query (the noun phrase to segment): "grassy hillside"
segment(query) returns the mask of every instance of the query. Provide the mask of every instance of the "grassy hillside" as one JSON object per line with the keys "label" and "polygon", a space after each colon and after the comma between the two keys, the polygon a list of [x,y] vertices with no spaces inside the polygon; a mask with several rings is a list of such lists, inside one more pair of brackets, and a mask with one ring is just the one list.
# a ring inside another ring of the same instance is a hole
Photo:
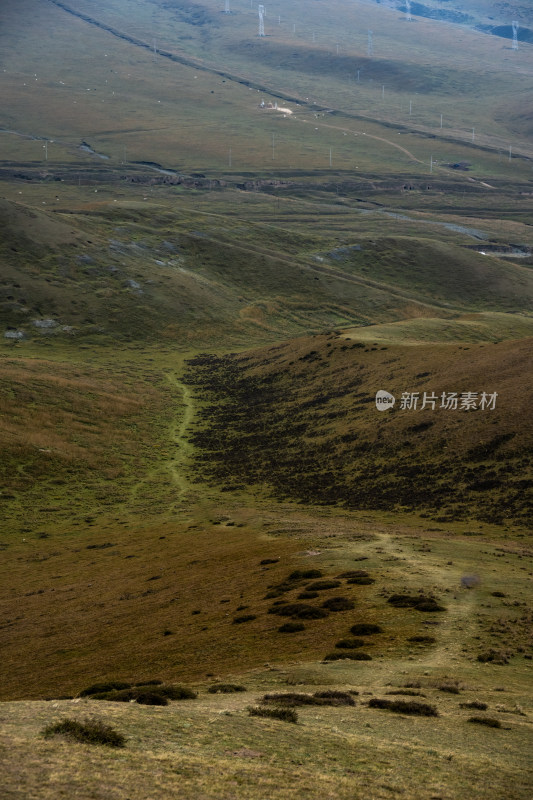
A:
{"label": "grassy hillside", "polygon": [[[436,521],[467,519],[504,524],[507,520],[527,524],[531,507],[531,477],[528,457],[530,389],[526,380],[531,340],[482,345],[420,345],[414,348],[384,345],[365,337],[360,343],[332,333],[238,356],[200,356],[191,361],[188,379],[207,404],[191,440],[201,451],[196,460],[199,476],[230,489],[248,485],[271,487],[275,496],[310,503],[339,504],[347,508],[422,511]],[[398,399],[393,409],[384,413],[377,412],[374,401],[377,390],[386,389]],[[418,408],[401,408],[402,393],[418,393]],[[498,394],[494,410],[480,407],[482,392]],[[442,393],[454,393],[459,399],[457,409],[442,407]],[[476,392],[474,409],[460,408],[463,392]],[[423,407],[425,395],[434,399]]]}

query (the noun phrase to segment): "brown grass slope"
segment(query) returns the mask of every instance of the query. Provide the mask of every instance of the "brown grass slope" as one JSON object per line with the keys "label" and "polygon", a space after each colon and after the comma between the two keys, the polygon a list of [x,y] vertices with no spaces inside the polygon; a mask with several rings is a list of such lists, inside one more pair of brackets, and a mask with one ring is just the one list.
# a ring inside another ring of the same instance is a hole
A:
{"label": "brown grass slope", "polygon": [[[350,509],[416,510],[438,520],[475,519],[502,524],[512,520],[526,525],[531,511],[531,383],[529,375],[531,339],[496,344],[389,346],[353,341],[335,333],[297,340],[264,350],[226,357],[200,356],[190,362],[189,381],[208,402],[191,440],[200,451],[196,461],[199,476],[230,488],[245,485],[269,485],[277,498],[293,498],[308,503],[340,504]],[[442,393],[477,392],[477,408],[470,410],[441,408]],[[398,400],[393,410],[380,413],[373,400],[380,388],[393,393]],[[419,393],[418,409],[400,409],[402,392]],[[498,394],[494,410],[479,407],[482,392]],[[425,393],[436,401],[422,410]]]}

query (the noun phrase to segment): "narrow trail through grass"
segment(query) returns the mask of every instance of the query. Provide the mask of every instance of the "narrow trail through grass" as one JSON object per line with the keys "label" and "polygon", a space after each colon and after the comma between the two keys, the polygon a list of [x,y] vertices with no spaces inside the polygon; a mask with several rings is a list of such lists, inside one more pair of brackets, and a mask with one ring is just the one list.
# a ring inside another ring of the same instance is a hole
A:
{"label": "narrow trail through grass", "polygon": [[173,457],[167,462],[173,481],[178,488],[182,498],[189,488],[189,484],[186,477],[186,464],[191,448],[186,437],[186,432],[192,421],[194,411],[190,389],[179,379],[175,373],[167,373],[166,378],[173,388],[177,389],[181,395],[182,407],[182,412],[175,418],[170,430],[170,438],[177,447]]}

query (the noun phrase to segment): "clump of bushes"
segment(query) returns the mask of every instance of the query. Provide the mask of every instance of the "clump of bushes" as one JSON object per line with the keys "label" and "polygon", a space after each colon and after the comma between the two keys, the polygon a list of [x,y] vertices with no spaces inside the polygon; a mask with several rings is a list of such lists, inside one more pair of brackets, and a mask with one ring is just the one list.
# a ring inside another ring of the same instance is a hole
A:
{"label": "clump of bushes", "polygon": [[317,581],[311,584],[307,588],[311,591],[321,591],[325,590],[339,587],[341,584],[341,582],[336,580],[323,580],[321,581]]}
{"label": "clump of bushes", "polygon": [[114,690],[130,689],[133,684],[125,682],[111,681],[112,682],[98,683],[94,684],[82,690],[79,694],[80,697],[90,696],[106,692],[110,692]]}
{"label": "clump of bushes", "polygon": [[262,703],[272,703],[278,705],[293,707],[300,706],[319,705],[323,705],[322,701],[309,694],[293,692],[286,692],[288,693],[265,694],[261,700]]}
{"label": "clump of bushes", "polygon": [[219,683],[213,685],[209,687],[207,691],[212,694],[222,693],[224,694],[240,692],[246,691],[246,687],[240,685],[223,683]]}
{"label": "clump of bushes", "polygon": [[398,690],[392,690],[385,693],[388,695],[416,696],[425,697],[423,693],[415,690],[409,689],[400,689]]}
{"label": "clump of bushes", "polygon": [[492,648],[487,651],[483,653],[480,653],[477,657],[477,661],[483,663],[490,662],[499,665],[504,665],[509,663],[509,654],[504,651],[498,651]]}
{"label": "clump of bushes", "polygon": [[334,706],[346,705],[349,706],[353,706],[356,704],[351,693],[334,690],[322,690],[314,693],[314,697],[324,701],[324,704]]}
{"label": "clump of bushes", "polygon": [[308,570],[295,570],[288,576],[288,580],[291,581],[310,579],[319,578],[323,576],[323,574],[320,570],[316,569],[310,569]]}
{"label": "clump of bushes", "polygon": [[347,584],[362,585],[370,585],[375,583],[375,579],[371,577],[354,577],[347,580]]}
{"label": "clump of bushes", "polygon": [[415,701],[391,700],[376,698],[371,698],[368,703],[369,707],[383,709],[398,713],[402,713],[412,715],[429,716],[438,717],[438,712],[436,708],[428,704]]}
{"label": "clump of bushes", "polygon": [[354,602],[348,598],[339,596],[330,598],[323,603],[322,607],[330,611],[335,612],[339,612],[353,609],[355,606]]}
{"label": "clump of bushes", "polygon": [[473,716],[468,719],[468,722],[479,724],[495,728],[501,728],[501,722],[496,719],[487,717]]}
{"label": "clump of bushes", "polygon": [[318,597],[318,592],[314,591],[305,591],[300,593],[297,597],[297,599],[313,599],[317,597]]}
{"label": "clump of bushes", "polygon": [[269,609],[269,613],[276,614],[283,616],[288,616],[303,619],[316,619],[328,616],[328,612],[326,609],[302,603],[287,603],[282,605],[274,605]]}
{"label": "clump of bushes", "polygon": [[93,744],[98,744],[115,747],[124,747],[126,740],[124,736],[109,726],[96,719],[86,719],[82,722],[71,718],[64,718],[63,720],[49,725],[43,729],[42,733],[45,738],[49,738],[56,735],[60,735],[79,742]]}
{"label": "clump of bushes", "polygon": [[324,661],[333,661],[345,659],[365,661],[372,660],[372,658],[369,654],[357,651],[344,650],[341,652],[338,651],[329,653],[324,657]]}
{"label": "clump of bushes", "polygon": [[284,624],[278,628],[278,632],[287,633],[292,633],[299,632],[305,630],[305,625],[302,623],[293,622],[289,622]]}
{"label": "clump of bushes", "polygon": [[409,638],[408,641],[417,643],[428,644],[432,644],[436,642],[436,638],[432,636],[426,635],[416,635]]}
{"label": "clump of bushes", "polygon": [[369,577],[369,572],[362,570],[353,570],[344,572],[336,577],[343,579],[347,579],[360,578]]}
{"label": "clump of bushes", "polygon": [[126,702],[135,701],[141,704],[154,705],[167,705],[170,700],[175,701],[189,699],[196,699],[197,693],[186,687],[175,685],[157,685],[146,684],[122,689],[116,689],[109,691],[98,692],[90,695],[91,699],[98,700],[103,700],[115,702]]}
{"label": "clump of bushes", "polygon": [[242,615],[238,616],[233,619],[232,624],[238,624],[257,619],[256,615],[252,614],[248,614],[246,615]]}
{"label": "clump of bushes", "polygon": [[361,635],[369,635],[382,632],[382,628],[378,624],[366,623],[358,623],[353,625],[350,629],[351,633],[356,636]]}
{"label": "clump of bushes", "polygon": [[347,638],[338,641],[335,645],[336,648],[347,649],[355,649],[361,647],[365,645],[365,641],[361,639],[355,638]]}
{"label": "clump of bushes", "polygon": [[454,694],[460,694],[460,690],[458,684],[442,683],[437,688],[441,691]]}
{"label": "clump of bushes", "polygon": [[488,706],[486,703],[478,701],[471,701],[469,702],[461,703],[460,706],[462,708],[480,710],[484,711],[487,710]]}
{"label": "clump of bushes", "polygon": [[444,607],[439,605],[435,599],[424,595],[417,595],[395,594],[389,597],[387,602],[397,608],[403,608],[412,607],[419,611],[428,612],[446,611]]}
{"label": "clump of bushes", "polygon": [[289,708],[269,708],[251,707],[248,709],[250,716],[267,717],[277,719],[296,724],[298,721],[298,717],[296,712]]}
{"label": "clump of bushes", "polygon": [[268,694],[264,695],[261,701],[263,703],[272,703],[287,706],[338,706],[342,705],[355,706],[355,701],[350,693],[336,690],[324,690],[315,692],[313,695],[302,693],[292,693]]}

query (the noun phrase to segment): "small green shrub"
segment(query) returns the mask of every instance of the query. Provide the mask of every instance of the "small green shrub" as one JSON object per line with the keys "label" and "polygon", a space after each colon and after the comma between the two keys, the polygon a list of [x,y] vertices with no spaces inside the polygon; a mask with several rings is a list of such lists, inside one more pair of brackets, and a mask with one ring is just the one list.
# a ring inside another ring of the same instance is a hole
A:
{"label": "small green shrub", "polygon": [[426,635],[415,635],[417,636],[410,637],[407,641],[418,643],[427,644],[431,644],[436,643],[436,638],[432,636]]}
{"label": "small green shrub", "polygon": [[303,619],[316,619],[328,616],[328,611],[322,608],[301,603],[287,603],[282,605],[273,606],[269,609],[269,613],[277,614],[283,616],[288,616]]}
{"label": "small green shrub", "polygon": [[229,684],[219,683],[221,684],[215,684],[209,687],[207,691],[212,694],[223,693],[223,694],[241,692],[246,691],[246,687],[241,685]]}
{"label": "small green shrub", "polygon": [[309,585],[307,589],[311,591],[321,591],[334,588],[338,588],[341,584],[341,582],[336,580],[323,580],[321,581],[317,581]]}
{"label": "small green shrub", "polygon": [[322,607],[327,609],[333,612],[339,612],[353,609],[355,606],[354,602],[348,598],[339,596],[330,598],[323,603]]}
{"label": "small green shrub", "polygon": [[506,594],[500,591],[495,591],[490,594],[494,597],[501,598],[505,598],[506,596]]}
{"label": "small green shrub", "polygon": [[241,615],[233,619],[232,624],[239,624],[254,620],[257,618],[256,615],[252,614],[248,614],[246,615]]}
{"label": "small green shrub", "polygon": [[353,585],[370,585],[375,583],[375,579],[370,577],[355,577],[347,580],[347,583]]}
{"label": "small green shrub", "polygon": [[385,693],[388,695],[417,696],[423,697],[427,696],[420,692],[415,690],[409,689],[401,689],[397,690],[392,690]]}
{"label": "small green shrub", "polygon": [[372,657],[368,654],[357,651],[344,650],[341,652],[338,651],[336,652],[329,653],[324,657],[324,661],[333,661],[345,659],[365,661],[372,660]]}
{"label": "small green shrub", "polygon": [[305,625],[302,623],[293,622],[289,622],[284,624],[278,628],[278,632],[287,633],[292,633],[299,632],[305,630]]}
{"label": "small green shrub", "polygon": [[124,682],[106,682],[104,683],[100,683],[94,684],[82,690],[79,694],[80,697],[90,696],[115,690],[129,689],[132,684]]}
{"label": "small green shrub", "polygon": [[501,728],[501,722],[497,719],[485,717],[473,716],[468,719],[468,722],[479,724],[495,728]]}
{"label": "small green shrub", "polygon": [[105,745],[115,747],[124,747],[126,741],[124,736],[109,726],[96,719],[86,719],[82,722],[70,718],[66,718],[58,722],[51,724],[43,729],[42,733],[45,738],[49,738],[56,735],[61,735],[73,740],[84,743]]}
{"label": "small green shrub", "polygon": [[411,715],[430,716],[438,716],[438,712],[436,708],[428,704],[422,703],[416,701],[390,700],[376,698],[372,698],[368,703],[369,707],[383,709],[392,711],[396,713],[403,713]]}
{"label": "small green shrub", "polygon": [[380,625],[368,623],[359,623],[354,625],[350,628],[350,632],[356,636],[361,635],[369,635],[383,632],[383,631]]}
{"label": "small green shrub", "polygon": [[297,595],[297,599],[313,599],[319,596],[317,591],[304,591]]}
{"label": "small green shrub", "polygon": [[461,708],[470,709],[480,710],[484,711],[487,710],[488,706],[486,703],[478,701],[471,701],[469,702],[461,703],[460,706]]}
{"label": "small green shrub", "polygon": [[278,558],[267,558],[260,561],[260,565],[266,565],[278,563],[280,559]]}
{"label": "small green shrub", "polygon": [[289,708],[282,708],[278,709],[274,708],[269,708],[251,707],[248,709],[250,716],[268,717],[296,724],[298,721],[298,717],[295,711]]}
{"label": "small green shrub", "polygon": [[365,645],[365,641],[361,639],[353,638],[343,639],[338,641],[335,645],[336,648],[347,649],[353,649],[361,647]]}

